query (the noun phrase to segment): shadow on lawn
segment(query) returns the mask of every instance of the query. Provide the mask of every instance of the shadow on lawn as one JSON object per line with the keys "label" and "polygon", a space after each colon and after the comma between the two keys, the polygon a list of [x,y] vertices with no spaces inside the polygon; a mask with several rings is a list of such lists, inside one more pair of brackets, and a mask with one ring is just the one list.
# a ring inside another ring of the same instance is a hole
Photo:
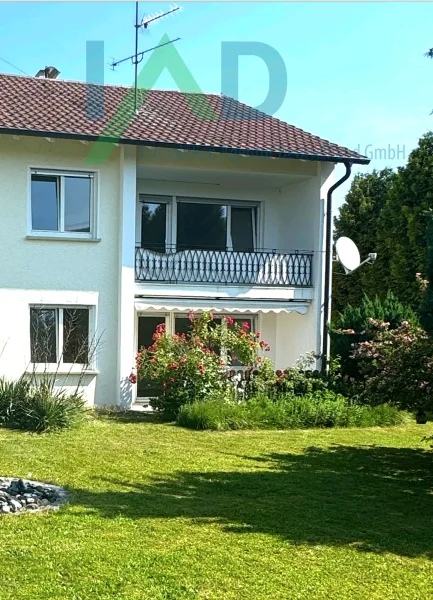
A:
{"label": "shadow on lawn", "polygon": [[87,507],[107,518],[121,515],[134,519],[184,517],[194,519],[194,524],[213,522],[220,523],[226,532],[245,533],[267,533],[300,544],[344,546],[349,545],[361,551],[388,552],[408,556],[426,555],[433,559],[433,453],[419,449],[364,446],[352,447],[336,445],[328,449],[310,448],[303,454],[276,454],[246,458],[256,470],[235,472],[179,472],[170,479],[156,479],[149,484],[137,484],[119,481],[110,481],[117,489],[99,493],[88,490],[73,490],[73,503]]}

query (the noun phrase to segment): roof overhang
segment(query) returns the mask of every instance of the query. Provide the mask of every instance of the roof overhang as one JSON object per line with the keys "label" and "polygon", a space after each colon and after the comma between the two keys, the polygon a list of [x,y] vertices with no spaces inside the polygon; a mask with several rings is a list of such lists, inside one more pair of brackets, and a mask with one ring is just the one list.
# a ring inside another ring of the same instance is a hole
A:
{"label": "roof overhang", "polygon": [[309,304],[307,301],[262,301],[240,300],[224,299],[226,300],[202,299],[190,299],[136,298],[135,303],[135,308],[137,312],[146,312],[150,311],[165,312],[169,312],[173,311],[184,312],[195,311],[199,312],[246,313],[284,313],[296,312],[300,314],[306,314],[308,310]]}
{"label": "roof overhang", "polygon": [[95,135],[76,133],[58,132],[46,130],[37,130],[0,127],[0,134],[35,137],[46,137],[58,139],[65,139],[82,141],[110,143],[116,144],[166,148],[204,152],[213,152],[227,154],[236,154],[276,158],[282,158],[324,162],[362,164],[366,165],[370,163],[370,159],[362,156],[356,157],[348,157],[308,154],[277,151],[270,151],[262,149],[234,148],[221,146],[186,144],[181,144],[140,139]]}

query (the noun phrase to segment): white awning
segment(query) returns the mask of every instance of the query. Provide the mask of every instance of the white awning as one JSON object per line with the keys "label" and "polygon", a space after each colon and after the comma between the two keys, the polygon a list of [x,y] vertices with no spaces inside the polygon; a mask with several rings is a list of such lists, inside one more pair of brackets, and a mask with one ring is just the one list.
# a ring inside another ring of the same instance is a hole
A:
{"label": "white awning", "polygon": [[248,313],[266,313],[297,312],[301,314],[307,314],[309,302],[283,301],[262,301],[240,300],[225,299],[223,300],[154,298],[137,298],[135,302],[135,307],[137,312],[154,311],[162,311],[167,312],[171,311],[188,312],[192,310],[201,312]]}

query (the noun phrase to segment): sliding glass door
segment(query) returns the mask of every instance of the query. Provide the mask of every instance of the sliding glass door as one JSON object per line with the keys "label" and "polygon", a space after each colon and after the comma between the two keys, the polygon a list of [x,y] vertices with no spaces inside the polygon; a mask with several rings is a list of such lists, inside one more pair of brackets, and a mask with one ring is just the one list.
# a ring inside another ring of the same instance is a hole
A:
{"label": "sliding glass door", "polygon": [[156,196],[142,196],[140,197],[141,223],[141,248],[164,254],[168,248],[179,251],[190,250],[198,250],[252,252],[257,248],[257,237],[258,205],[239,201],[178,197]]}
{"label": "sliding glass door", "polygon": [[[155,332],[158,325],[162,324],[166,325],[166,318],[164,315],[158,316],[145,316],[139,315],[138,320],[138,337],[137,352],[143,348],[147,348],[153,344],[153,335]],[[141,398],[144,397],[153,397],[157,396],[161,393],[162,389],[150,380],[137,381],[137,397]]]}

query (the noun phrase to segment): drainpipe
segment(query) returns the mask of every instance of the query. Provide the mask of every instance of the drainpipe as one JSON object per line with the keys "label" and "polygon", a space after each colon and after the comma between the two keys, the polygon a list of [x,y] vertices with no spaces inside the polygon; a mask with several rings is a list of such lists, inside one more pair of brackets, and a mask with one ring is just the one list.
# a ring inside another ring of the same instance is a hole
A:
{"label": "drainpipe", "polygon": [[327,367],[327,359],[329,350],[328,346],[330,314],[330,299],[332,264],[332,249],[333,245],[332,232],[332,193],[349,178],[351,174],[351,168],[352,164],[349,162],[344,162],[346,172],[343,177],[330,187],[327,193],[326,213],[325,256],[325,271],[324,294],[323,332],[322,335],[322,358],[322,371],[326,371]]}

